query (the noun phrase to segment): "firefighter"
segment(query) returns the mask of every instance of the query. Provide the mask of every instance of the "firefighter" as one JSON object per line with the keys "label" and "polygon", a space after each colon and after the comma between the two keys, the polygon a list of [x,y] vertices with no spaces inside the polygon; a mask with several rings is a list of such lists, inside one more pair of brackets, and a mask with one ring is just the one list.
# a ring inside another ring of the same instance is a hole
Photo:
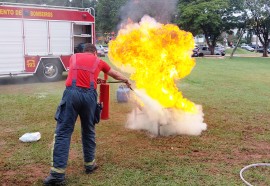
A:
{"label": "firefighter", "polygon": [[70,145],[71,136],[73,132],[75,123],[78,116],[80,116],[81,124],[81,129],[84,160],[85,173],[90,174],[98,168],[95,159],[95,152],[96,148],[95,137],[95,125],[94,121],[95,117],[95,112],[97,104],[97,80],[100,70],[117,80],[122,80],[129,88],[131,84],[128,78],[127,78],[119,72],[113,69],[105,62],[97,57],[97,50],[94,44],[87,43],[85,44],[83,53],[79,53],[72,55],[70,62],[70,67],[66,83],[66,87],[61,101],[57,109],[55,116],[57,123],[54,136],[54,141],[52,149],[52,158],[50,174],[44,181],[44,185],[65,185],[65,170],[67,166],[68,156]]}

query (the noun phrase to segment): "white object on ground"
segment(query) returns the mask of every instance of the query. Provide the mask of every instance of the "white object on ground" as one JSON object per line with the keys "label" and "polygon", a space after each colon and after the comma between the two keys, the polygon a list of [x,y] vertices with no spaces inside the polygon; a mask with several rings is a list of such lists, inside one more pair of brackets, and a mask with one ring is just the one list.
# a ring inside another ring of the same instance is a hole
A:
{"label": "white object on ground", "polygon": [[18,139],[21,141],[24,142],[31,142],[38,141],[41,137],[41,136],[40,132],[35,132],[33,133],[26,133]]}
{"label": "white object on ground", "polygon": [[254,186],[252,185],[244,179],[243,174],[243,172],[252,167],[265,166],[270,166],[270,163],[255,163],[257,164],[252,164],[245,167],[241,169],[240,173],[240,177],[245,184],[249,186]]}

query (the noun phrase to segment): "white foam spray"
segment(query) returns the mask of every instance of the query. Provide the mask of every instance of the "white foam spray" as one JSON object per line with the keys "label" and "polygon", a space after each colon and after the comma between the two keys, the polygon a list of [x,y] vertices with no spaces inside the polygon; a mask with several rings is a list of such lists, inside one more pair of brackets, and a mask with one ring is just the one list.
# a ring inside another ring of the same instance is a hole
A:
{"label": "white foam spray", "polygon": [[157,101],[150,98],[143,90],[139,90],[135,89],[134,91],[136,95],[145,105],[139,109],[139,107],[134,108],[132,112],[129,114],[128,119],[126,125],[127,128],[138,130],[146,130],[151,134],[155,136],[161,135],[162,136],[166,136],[183,134],[188,135],[200,135],[203,131],[207,129],[207,125],[203,122],[203,118],[204,114],[203,114],[201,105],[196,105],[198,112],[194,114],[195,113],[190,113],[181,111],[174,108],[163,108]]}

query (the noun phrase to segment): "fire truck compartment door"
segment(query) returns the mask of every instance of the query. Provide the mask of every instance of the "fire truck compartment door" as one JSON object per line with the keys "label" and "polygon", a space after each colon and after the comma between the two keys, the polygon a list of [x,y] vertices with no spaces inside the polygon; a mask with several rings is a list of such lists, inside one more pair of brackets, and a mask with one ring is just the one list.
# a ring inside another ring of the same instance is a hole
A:
{"label": "fire truck compartment door", "polygon": [[23,39],[22,22],[21,20],[3,19],[1,19],[0,22],[1,27],[0,32],[0,50],[1,48],[0,55],[0,73],[2,74],[16,72],[20,72],[24,70],[23,46]]}
{"label": "fire truck compartment door", "polygon": [[68,55],[72,54],[72,50],[71,27],[72,26],[71,22],[52,21],[49,22],[50,41],[50,53],[54,55]]}
{"label": "fire truck compartment door", "polygon": [[39,20],[25,20],[24,23],[25,44],[25,51],[26,55],[48,55],[48,23],[47,21]]}

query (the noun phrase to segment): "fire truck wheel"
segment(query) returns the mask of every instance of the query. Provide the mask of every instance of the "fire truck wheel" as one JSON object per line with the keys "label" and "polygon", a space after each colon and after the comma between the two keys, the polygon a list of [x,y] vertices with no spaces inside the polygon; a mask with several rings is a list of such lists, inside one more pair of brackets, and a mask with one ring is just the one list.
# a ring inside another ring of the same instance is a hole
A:
{"label": "fire truck wheel", "polygon": [[43,82],[51,82],[60,80],[62,76],[63,68],[59,61],[55,60],[44,60],[40,62],[38,69],[36,73],[38,79]]}

